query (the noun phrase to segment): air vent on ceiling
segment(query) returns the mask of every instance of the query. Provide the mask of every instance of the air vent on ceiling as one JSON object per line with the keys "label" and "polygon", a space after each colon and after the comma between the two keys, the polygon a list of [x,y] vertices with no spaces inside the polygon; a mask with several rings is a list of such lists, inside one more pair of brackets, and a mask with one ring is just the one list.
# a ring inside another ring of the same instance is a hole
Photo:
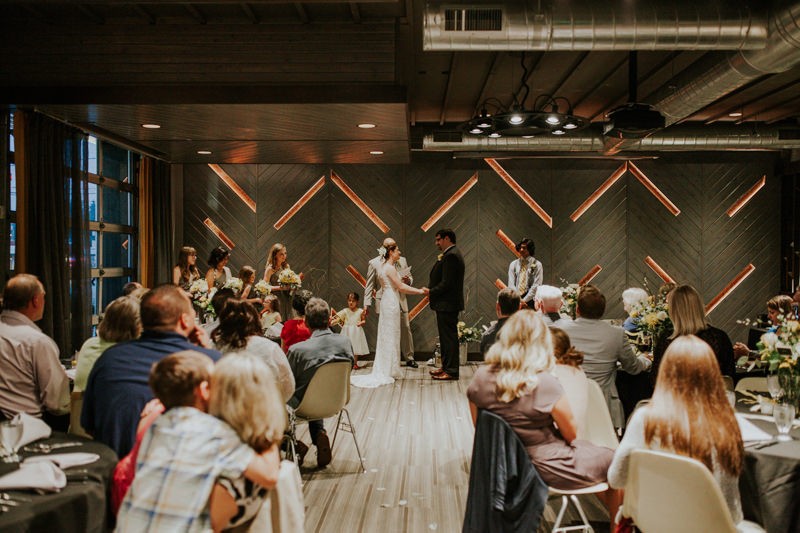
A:
{"label": "air vent on ceiling", "polygon": [[498,8],[445,8],[445,31],[502,31],[502,9]]}

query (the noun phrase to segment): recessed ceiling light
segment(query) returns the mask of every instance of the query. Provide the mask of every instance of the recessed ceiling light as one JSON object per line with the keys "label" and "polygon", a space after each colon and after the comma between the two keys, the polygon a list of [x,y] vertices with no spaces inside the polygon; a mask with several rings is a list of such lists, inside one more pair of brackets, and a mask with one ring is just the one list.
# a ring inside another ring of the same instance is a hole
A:
{"label": "recessed ceiling light", "polygon": [[374,150],[376,151],[370,151],[370,154],[373,155],[382,155],[385,153],[382,151]]}
{"label": "recessed ceiling light", "polygon": [[150,129],[160,129],[161,127],[161,125],[153,123],[146,123],[141,125],[143,128]]}
{"label": "recessed ceiling light", "polygon": [[357,125],[359,126],[357,127],[364,129],[369,129],[376,128],[376,124],[372,123],[362,123]]}
{"label": "recessed ceiling light", "polygon": [[744,114],[741,112],[732,112],[727,115],[730,117],[740,117]]}
{"label": "recessed ceiling light", "polygon": [[207,150],[198,150],[196,153],[200,155],[211,155],[212,153],[211,151]]}

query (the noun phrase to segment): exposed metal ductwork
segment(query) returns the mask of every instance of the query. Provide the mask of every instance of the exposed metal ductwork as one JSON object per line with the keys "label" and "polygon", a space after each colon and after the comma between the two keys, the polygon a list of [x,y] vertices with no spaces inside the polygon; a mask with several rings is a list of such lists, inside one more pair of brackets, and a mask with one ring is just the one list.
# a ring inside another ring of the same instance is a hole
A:
{"label": "exposed metal ductwork", "polygon": [[547,51],[574,50],[757,50],[764,47],[768,36],[768,25],[765,17],[752,13],[745,2],[691,2],[675,0],[671,2],[598,2],[594,0],[581,0],[569,2],[539,2],[515,0],[489,2],[456,4],[443,2],[428,2],[424,12],[423,47],[426,51],[531,50]]}
{"label": "exposed metal ductwork", "polygon": [[[800,149],[800,127],[767,126],[753,123],[738,125],[727,125],[723,124],[706,126],[691,124],[675,126],[640,140],[627,141],[625,151],[696,151]],[[423,151],[445,151],[460,152],[471,151],[518,152],[554,151],[577,152],[602,152],[604,148],[604,139],[596,127],[580,135],[559,137],[536,137],[529,139],[508,137],[493,139],[482,137],[464,137],[461,142],[446,141],[437,143],[433,135],[426,135],[423,140]]]}

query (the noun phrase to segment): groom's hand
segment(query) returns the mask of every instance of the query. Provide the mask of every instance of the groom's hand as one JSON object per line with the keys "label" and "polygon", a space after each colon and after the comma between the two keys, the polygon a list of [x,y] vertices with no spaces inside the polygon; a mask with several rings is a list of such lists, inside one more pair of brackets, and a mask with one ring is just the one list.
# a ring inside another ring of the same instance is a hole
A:
{"label": "groom's hand", "polygon": [[428,295],[430,294],[430,289],[427,287],[423,287],[422,290],[423,290],[423,294],[427,296]]}

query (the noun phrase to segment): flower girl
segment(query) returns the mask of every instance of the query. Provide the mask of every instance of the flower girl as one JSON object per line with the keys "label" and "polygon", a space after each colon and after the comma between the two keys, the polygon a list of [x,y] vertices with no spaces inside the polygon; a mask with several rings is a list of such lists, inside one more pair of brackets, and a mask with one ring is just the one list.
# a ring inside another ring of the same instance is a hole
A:
{"label": "flower girl", "polygon": [[352,344],[354,356],[354,369],[362,368],[358,364],[359,356],[368,355],[370,352],[363,328],[365,320],[362,308],[358,307],[359,301],[359,295],[354,292],[350,292],[347,297],[348,307],[338,312],[333,318],[331,322],[332,326],[338,324],[342,326],[342,334],[348,337]]}
{"label": "flower girl", "polygon": [[258,296],[253,289],[255,283],[256,273],[255,269],[251,266],[247,265],[242,267],[239,273],[239,278],[242,282],[242,288],[237,297],[254,305],[263,303],[262,298],[258,297]]}

